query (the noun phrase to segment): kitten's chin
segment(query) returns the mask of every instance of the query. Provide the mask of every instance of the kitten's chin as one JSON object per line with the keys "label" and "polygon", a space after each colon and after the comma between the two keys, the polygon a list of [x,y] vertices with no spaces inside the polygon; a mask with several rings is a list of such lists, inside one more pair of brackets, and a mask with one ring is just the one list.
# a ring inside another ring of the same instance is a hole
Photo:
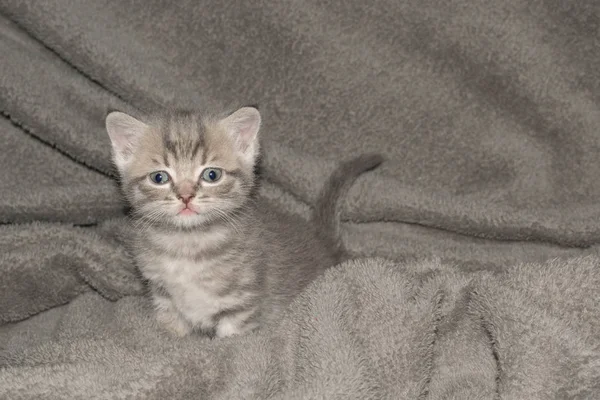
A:
{"label": "kitten's chin", "polygon": [[197,213],[193,211],[189,210],[189,211],[179,213],[172,218],[172,221],[174,225],[179,227],[188,228],[197,226],[201,226],[207,222],[207,218],[201,214]]}

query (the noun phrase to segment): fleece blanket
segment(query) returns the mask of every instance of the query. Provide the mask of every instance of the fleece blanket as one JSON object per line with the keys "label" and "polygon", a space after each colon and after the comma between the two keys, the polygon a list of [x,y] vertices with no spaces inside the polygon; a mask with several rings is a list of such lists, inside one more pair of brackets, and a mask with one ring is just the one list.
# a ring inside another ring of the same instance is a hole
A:
{"label": "fleece blanket", "polygon": [[[494,2],[480,0],[270,1],[47,0],[43,1],[0,0],[0,382],[0,399],[192,399],[600,399],[600,246],[600,6],[597,1],[513,0]],[[157,327],[140,278],[122,243],[128,229],[110,161],[110,144],[103,125],[106,110],[147,111],[164,106],[199,107],[236,102],[259,103],[263,118],[260,198],[278,212],[305,218],[328,174],[340,161],[369,151],[385,154],[385,164],[359,178],[344,203],[342,237],[354,259],[329,270],[296,299],[278,325],[244,337],[216,340],[198,336],[174,339]]]}

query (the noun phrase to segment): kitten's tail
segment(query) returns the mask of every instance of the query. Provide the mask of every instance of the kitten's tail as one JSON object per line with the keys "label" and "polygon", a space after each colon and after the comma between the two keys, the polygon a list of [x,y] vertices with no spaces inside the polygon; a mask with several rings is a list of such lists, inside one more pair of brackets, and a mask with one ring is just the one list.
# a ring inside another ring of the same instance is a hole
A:
{"label": "kitten's tail", "polygon": [[331,248],[337,263],[343,261],[346,256],[346,250],[342,242],[340,232],[340,218],[341,208],[340,203],[346,196],[357,178],[363,173],[379,166],[384,160],[383,156],[378,154],[365,154],[344,162],[337,167],[326,182],[317,200],[313,214],[313,220],[319,234],[327,243]]}

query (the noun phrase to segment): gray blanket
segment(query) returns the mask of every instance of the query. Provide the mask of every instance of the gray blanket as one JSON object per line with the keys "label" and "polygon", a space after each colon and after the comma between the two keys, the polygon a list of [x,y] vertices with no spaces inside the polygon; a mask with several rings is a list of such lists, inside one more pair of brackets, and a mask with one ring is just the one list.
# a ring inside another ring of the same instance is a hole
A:
{"label": "gray blanket", "polygon": [[[88,399],[93,398],[180,399],[333,399],[600,399],[600,200],[600,7],[597,0],[566,2],[557,0],[349,1],[132,1],[0,0],[0,274],[0,399]],[[297,299],[279,325],[245,337],[217,340],[196,336],[175,340],[156,326],[142,284],[122,242],[128,230],[110,162],[110,144],[102,123],[107,108],[148,111],[166,105],[204,106],[240,102],[259,103],[264,120],[261,199],[278,211],[305,217],[328,173],[342,160],[366,152],[384,152],[386,163],[359,178],[346,200],[343,215],[343,239],[355,259],[331,269]]]}

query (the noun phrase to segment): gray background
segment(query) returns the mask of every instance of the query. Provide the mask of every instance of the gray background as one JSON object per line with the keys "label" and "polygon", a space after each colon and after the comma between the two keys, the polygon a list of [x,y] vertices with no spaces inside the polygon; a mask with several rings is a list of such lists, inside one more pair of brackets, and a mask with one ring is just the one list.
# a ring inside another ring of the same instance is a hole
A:
{"label": "gray background", "polygon": [[[299,398],[494,398],[594,398],[600,379],[600,275],[597,256],[600,236],[600,132],[600,4],[593,0],[573,2],[531,0],[373,1],[119,1],[0,1],[0,168],[0,398],[111,398],[116,393],[142,398],[209,398],[262,397]],[[328,173],[342,160],[364,152],[384,152],[387,162],[358,180],[344,206],[344,239],[355,256],[366,259],[337,268],[316,284],[295,304],[279,330],[217,343],[196,337],[174,342],[156,328],[142,297],[143,288],[120,243],[123,209],[110,166],[110,144],[102,123],[108,107],[136,113],[170,105],[197,107],[236,102],[260,104],[264,123],[261,136],[264,151],[262,196],[279,208],[305,217]]]}

